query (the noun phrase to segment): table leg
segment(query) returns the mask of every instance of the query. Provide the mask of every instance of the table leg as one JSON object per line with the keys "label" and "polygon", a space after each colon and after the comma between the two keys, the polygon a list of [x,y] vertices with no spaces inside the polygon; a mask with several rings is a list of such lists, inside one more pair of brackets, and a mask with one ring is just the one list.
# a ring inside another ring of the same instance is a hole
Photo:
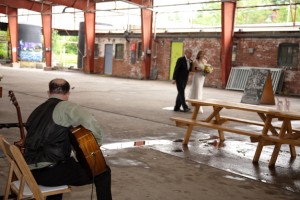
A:
{"label": "table leg", "polygon": [[220,107],[213,107],[213,112],[203,121],[208,122],[209,122],[214,118],[215,118],[216,115],[220,113],[220,111],[224,108]]}
{"label": "table leg", "polygon": [[[291,158],[295,158],[296,156],[296,150],[294,145],[289,145],[290,150]],[[287,134],[290,135],[292,134],[292,130],[291,121],[288,121],[287,128]]]}
{"label": "table leg", "polygon": [[281,146],[281,144],[279,143],[277,143],[274,148],[271,159],[270,159],[269,163],[269,167],[274,167],[279,153]]}
{"label": "table leg", "polygon": [[[183,145],[187,145],[189,141],[190,137],[192,133],[193,127],[194,126],[190,124],[189,126],[188,124],[188,128],[185,135],[184,139],[182,143]],[[194,106],[194,110],[192,115],[192,119],[195,120],[197,119],[198,114],[200,106],[201,105],[195,104],[197,105],[192,105]]]}
{"label": "table leg", "polygon": [[[254,157],[252,161],[253,163],[257,163],[259,160],[262,150],[264,146],[264,142],[263,139],[261,139],[258,144],[256,149]],[[262,134],[263,136],[267,135],[270,126],[272,121],[272,116],[267,115],[267,116],[264,121],[265,124],[263,130],[262,129]]]}
{"label": "table leg", "polygon": [[253,163],[257,163],[259,160],[264,144],[263,141],[260,141],[257,146],[254,157],[252,161]]}
{"label": "table leg", "polygon": [[[269,167],[274,167],[278,156],[280,151],[281,145],[283,144],[279,143],[276,143],[270,160],[269,163]],[[284,135],[285,137],[287,131],[289,130],[289,126],[290,122],[288,119],[287,119],[283,120],[283,121],[279,135],[280,138],[284,138]]]}
{"label": "table leg", "polygon": [[290,150],[291,158],[295,158],[296,156],[296,150],[294,145],[289,145]]}
{"label": "table leg", "polygon": [[195,105],[194,108],[193,114],[192,115],[192,119],[197,119],[198,114],[199,112],[200,106],[199,105]]}
{"label": "table leg", "polygon": [[[268,130],[270,130],[271,131],[273,135],[278,135],[278,133],[271,123],[269,124],[268,125]],[[262,113],[258,113],[259,117],[261,118],[264,123],[266,123],[267,118],[271,117],[270,116],[266,116],[266,115]]]}
{"label": "table leg", "polygon": [[[220,109],[217,107],[218,108],[214,107],[214,112],[215,114],[216,112],[215,117],[217,124],[221,125],[221,123],[220,120],[221,122],[220,113],[219,115]],[[218,130],[220,142],[225,141],[225,138],[223,130]]]}
{"label": "table leg", "polygon": [[193,128],[193,125],[189,125],[187,131],[185,135],[185,137],[182,143],[183,145],[187,145],[189,141]]}

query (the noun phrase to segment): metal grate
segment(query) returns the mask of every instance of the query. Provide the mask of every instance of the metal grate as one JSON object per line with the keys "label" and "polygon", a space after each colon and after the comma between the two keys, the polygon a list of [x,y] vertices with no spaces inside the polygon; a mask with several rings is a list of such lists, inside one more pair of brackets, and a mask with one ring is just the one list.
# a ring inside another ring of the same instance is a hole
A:
{"label": "metal grate", "polygon": [[[257,67],[232,67],[231,70],[228,81],[226,87],[226,89],[236,90],[240,90],[243,91],[245,87],[249,73],[251,68],[258,69]],[[272,81],[273,91],[276,91],[274,92],[279,93],[281,90],[282,83],[281,85],[283,75],[283,71],[282,69],[274,68],[258,68],[261,69],[267,69],[271,71],[271,75]]]}

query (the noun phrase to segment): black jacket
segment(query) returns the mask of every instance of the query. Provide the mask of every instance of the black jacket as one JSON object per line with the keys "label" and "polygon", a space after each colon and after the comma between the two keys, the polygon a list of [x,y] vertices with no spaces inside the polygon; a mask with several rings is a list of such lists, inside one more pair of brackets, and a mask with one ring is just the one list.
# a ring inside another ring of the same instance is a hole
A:
{"label": "black jacket", "polygon": [[55,107],[61,100],[54,98],[49,98],[48,100],[36,108],[31,114],[28,119],[26,123],[27,134],[25,140],[25,152],[24,157],[28,164],[33,164],[41,162],[49,162],[56,163],[65,160],[69,158],[71,153],[71,146],[69,138],[69,128],[67,127],[60,126],[54,123],[52,116]]}
{"label": "black jacket", "polygon": [[192,62],[190,59],[190,67],[188,71],[187,66],[187,61],[185,57],[186,56],[181,56],[183,57],[178,58],[178,60],[177,60],[173,76],[173,80],[176,80],[177,83],[186,83],[188,79],[189,73],[192,69]]}

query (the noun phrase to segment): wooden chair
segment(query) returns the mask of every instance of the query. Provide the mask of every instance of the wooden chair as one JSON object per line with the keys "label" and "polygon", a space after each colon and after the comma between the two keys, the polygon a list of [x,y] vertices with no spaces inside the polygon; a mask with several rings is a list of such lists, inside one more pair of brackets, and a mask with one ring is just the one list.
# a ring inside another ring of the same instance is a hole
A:
{"label": "wooden chair", "polygon": [[66,185],[53,187],[49,187],[38,185],[31,172],[25,160],[18,147],[10,144],[5,140],[3,136],[0,136],[0,146],[3,150],[3,151],[6,156],[9,163],[9,170],[6,187],[5,186],[4,200],[7,200],[9,195],[10,191],[17,195],[17,199],[28,199],[44,200],[48,196],[58,194],[66,193],[71,191],[69,186]]}

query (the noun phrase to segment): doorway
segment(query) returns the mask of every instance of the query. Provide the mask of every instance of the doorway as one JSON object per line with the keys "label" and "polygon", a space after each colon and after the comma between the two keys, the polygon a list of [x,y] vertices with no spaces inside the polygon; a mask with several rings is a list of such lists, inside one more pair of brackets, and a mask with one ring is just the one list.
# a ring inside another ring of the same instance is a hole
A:
{"label": "doorway", "polygon": [[175,67],[177,60],[179,57],[183,56],[183,42],[172,42],[171,49],[171,55],[170,72],[170,80],[172,80]]}
{"label": "doorway", "polygon": [[112,68],[113,52],[113,45],[111,44],[105,44],[105,53],[104,57],[105,55],[104,64],[104,74],[106,74],[111,75],[112,73]]}

